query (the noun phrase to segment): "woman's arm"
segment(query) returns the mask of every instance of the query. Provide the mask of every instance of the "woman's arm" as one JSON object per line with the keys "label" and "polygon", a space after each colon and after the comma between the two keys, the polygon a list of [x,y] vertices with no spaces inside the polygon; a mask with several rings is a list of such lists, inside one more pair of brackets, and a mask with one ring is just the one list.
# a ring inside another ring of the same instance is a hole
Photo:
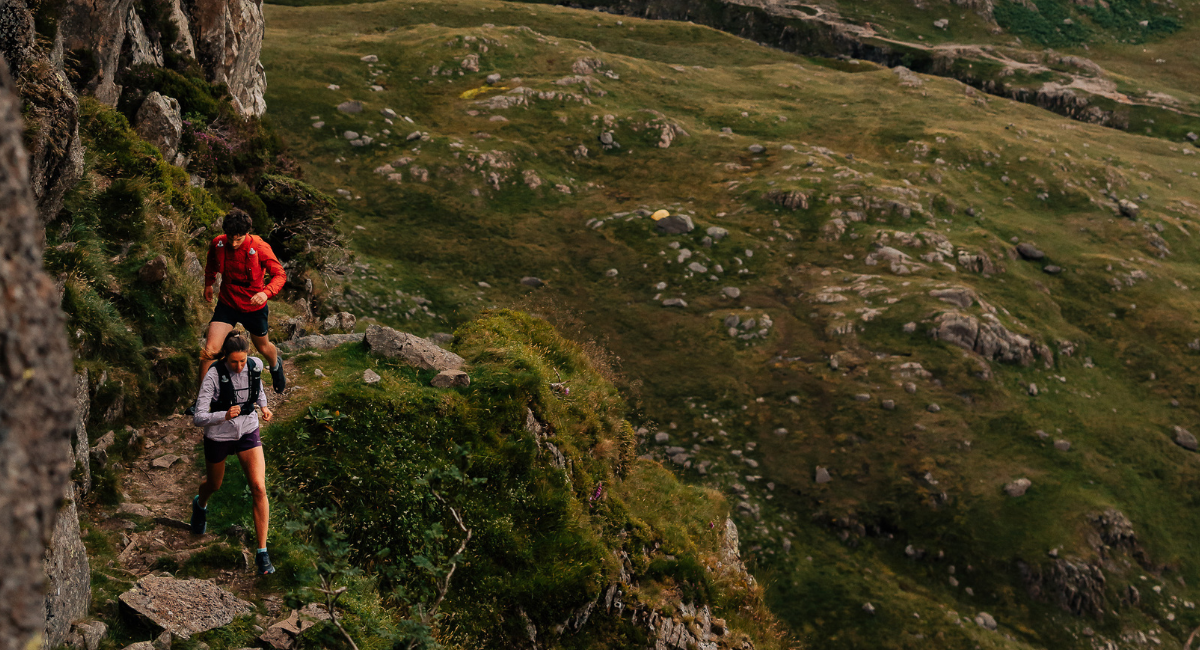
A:
{"label": "woman's arm", "polygon": [[213,426],[222,422],[226,419],[226,411],[214,412],[209,411],[216,392],[218,382],[215,364],[224,362],[218,359],[210,368],[202,382],[195,406],[196,410],[193,420],[193,425],[199,427]]}

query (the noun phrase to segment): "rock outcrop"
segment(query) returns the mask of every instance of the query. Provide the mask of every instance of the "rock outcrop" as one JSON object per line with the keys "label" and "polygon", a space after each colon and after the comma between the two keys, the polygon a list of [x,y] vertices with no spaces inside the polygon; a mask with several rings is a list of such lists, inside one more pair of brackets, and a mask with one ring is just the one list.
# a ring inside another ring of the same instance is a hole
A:
{"label": "rock outcrop", "polygon": [[982,321],[970,315],[952,311],[943,313],[936,318],[930,334],[934,339],[944,341],[981,355],[985,358],[1024,365],[1029,365],[1040,352],[1040,348],[1030,339],[1012,332],[999,323],[992,321]]}
{"label": "rock outcrop", "polygon": [[86,616],[91,599],[90,568],[85,546],[82,541],[77,506],[77,491],[74,485],[68,485],[64,500],[66,505],[59,510],[50,544],[47,549],[43,564],[48,584],[45,597],[45,632],[43,648],[54,648],[63,644],[72,630],[72,624]]}
{"label": "rock outcrop", "polygon": [[42,561],[73,466],[69,443],[75,425],[75,377],[55,284],[41,269],[43,235],[29,176],[29,156],[22,142],[21,106],[6,64],[0,64],[0,233],[0,329],[6,340],[0,347],[0,476],[0,575],[0,648],[24,648],[45,630],[44,575]]}
{"label": "rock outcrop", "polygon": [[[167,52],[180,56],[194,56],[204,70],[209,82],[227,84],[235,107],[242,115],[259,116],[265,111],[265,72],[259,60],[264,29],[264,22],[260,4],[250,0],[174,0],[158,18],[159,24],[147,24],[149,17],[141,15],[132,0],[99,0],[95,2],[68,0],[61,4],[58,26],[62,47],[70,56],[80,59],[80,68],[85,74],[78,86],[104,103],[115,105],[122,93],[122,78],[129,67],[146,64],[162,66]],[[163,43],[169,34],[174,34],[173,41]]]}

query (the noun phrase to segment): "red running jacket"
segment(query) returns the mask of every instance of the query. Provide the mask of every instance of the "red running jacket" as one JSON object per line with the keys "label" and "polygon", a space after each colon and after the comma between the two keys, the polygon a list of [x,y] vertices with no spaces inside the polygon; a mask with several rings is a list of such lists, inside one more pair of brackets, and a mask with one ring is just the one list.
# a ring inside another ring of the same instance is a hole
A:
{"label": "red running jacket", "polygon": [[[254,312],[266,305],[255,306],[250,299],[258,292],[264,292],[269,299],[275,297],[282,289],[286,281],[286,273],[268,244],[258,236],[248,235],[240,247],[235,249],[228,241],[228,236],[223,234],[213,238],[208,251],[204,282],[206,288],[215,284],[217,273],[223,275],[218,299],[227,305],[244,312]],[[270,275],[270,284],[264,284],[264,271]]]}

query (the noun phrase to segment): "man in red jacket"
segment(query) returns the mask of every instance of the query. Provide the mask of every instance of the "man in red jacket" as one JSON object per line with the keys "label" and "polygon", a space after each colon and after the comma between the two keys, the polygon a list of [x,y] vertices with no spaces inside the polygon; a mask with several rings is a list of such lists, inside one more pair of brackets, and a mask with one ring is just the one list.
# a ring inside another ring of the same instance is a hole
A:
{"label": "man in red jacket", "polygon": [[[246,328],[255,347],[267,360],[275,391],[284,392],[286,381],[277,349],[268,339],[268,307],[265,303],[281,291],[286,281],[286,274],[271,248],[262,238],[249,234],[253,223],[250,216],[242,210],[233,208],[222,221],[224,234],[213,238],[208,251],[204,282],[204,299],[211,303],[213,299],[213,285],[219,272],[222,279],[217,305],[208,328],[206,343],[201,355],[200,376],[202,381],[227,336],[239,322]],[[270,284],[265,284],[264,272],[270,275]]]}

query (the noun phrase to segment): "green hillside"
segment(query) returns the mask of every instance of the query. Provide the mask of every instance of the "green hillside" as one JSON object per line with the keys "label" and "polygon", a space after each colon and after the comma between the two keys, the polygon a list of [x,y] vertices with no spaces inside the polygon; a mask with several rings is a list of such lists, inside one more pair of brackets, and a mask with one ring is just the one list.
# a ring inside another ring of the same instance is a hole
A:
{"label": "green hillside", "polygon": [[[325,7],[267,6],[268,113],[310,183],[337,198],[358,266],[331,283],[323,305],[421,334],[454,330],[491,307],[518,306],[600,343],[617,358],[622,396],[633,404],[642,446],[690,482],[723,491],[734,505],[743,548],[775,611],[796,636],[819,648],[1101,647],[1152,638],[1178,648],[1200,620],[1192,605],[1200,575],[1191,489],[1200,473],[1186,434],[1197,414],[1197,222],[1200,182],[1192,146],[1083,123],[981,93],[952,80],[889,70],[869,63],[795,57],[704,27],[548,6],[478,0],[412,1]],[[692,219],[694,230],[671,236],[649,217],[660,208]],[[1027,243],[1043,252],[1041,260],[1022,259],[1014,244]],[[1023,496],[1009,496],[1004,488],[1022,477],[1032,482]],[[348,100],[363,102],[359,114],[335,108]]]}

